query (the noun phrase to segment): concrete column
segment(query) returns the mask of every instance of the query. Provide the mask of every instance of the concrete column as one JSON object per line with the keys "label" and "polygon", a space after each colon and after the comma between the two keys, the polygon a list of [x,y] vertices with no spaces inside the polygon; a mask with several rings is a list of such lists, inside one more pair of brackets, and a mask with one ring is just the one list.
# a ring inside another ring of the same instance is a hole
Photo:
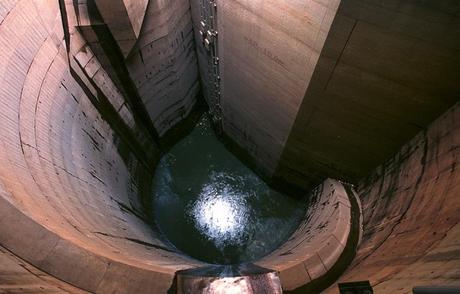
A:
{"label": "concrete column", "polygon": [[460,86],[458,79],[460,75],[460,24],[458,3],[454,1],[376,1],[352,0],[342,2],[333,23],[309,86],[277,168],[275,177],[305,188],[314,187],[326,177],[333,177],[356,182],[379,164],[396,153],[402,144],[414,136],[431,122],[459,100]]}
{"label": "concrete column", "polygon": [[[220,93],[220,102],[222,110],[222,123],[224,134],[247,152],[257,168],[265,175],[271,176],[275,169],[303,98],[339,3],[339,1],[248,1],[231,0],[229,1],[216,1],[217,9],[217,22],[219,57]],[[198,54],[200,61],[201,76],[205,94],[213,81],[210,76],[207,62],[208,54],[201,43],[197,42]],[[201,39],[197,33],[200,28],[200,9],[203,1],[191,0],[196,39]]]}

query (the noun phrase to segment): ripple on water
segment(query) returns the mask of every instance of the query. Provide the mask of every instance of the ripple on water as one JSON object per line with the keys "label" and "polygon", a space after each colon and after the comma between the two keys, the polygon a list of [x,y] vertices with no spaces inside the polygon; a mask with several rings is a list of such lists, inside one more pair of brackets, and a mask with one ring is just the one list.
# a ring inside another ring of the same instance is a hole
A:
{"label": "ripple on water", "polygon": [[248,237],[248,227],[249,219],[252,213],[251,209],[246,200],[247,196],[244,191],[238,191],[237,187],[228,182],[234,179],[230,175],[222,173],[213,173],[209,183],[205,184],[197,199],[193,204],[189,212],[198,230],[208,239],[213,241],[219,249],[223,250],[227,244],[238,244],[242,245]]}
{"label": "ripple on water", "polygon": [[293,199],[269,188],[262,180],[223,147],[214,134],[207,119],[203,117],[192,133],[177,144],[161,159],[156,171],[153,189],[154,219],[161,231],[178,249],[195,258],[212,263],[235,263],[251,261],[268,254],[288,238],[304,216],[306,201]]}

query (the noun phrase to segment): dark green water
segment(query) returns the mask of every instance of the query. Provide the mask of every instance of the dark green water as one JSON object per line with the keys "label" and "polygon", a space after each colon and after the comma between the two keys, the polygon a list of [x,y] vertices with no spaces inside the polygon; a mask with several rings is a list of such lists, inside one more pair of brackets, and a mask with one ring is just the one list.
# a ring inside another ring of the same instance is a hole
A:
{"label": "dark green water", "polygon": [[216,264],[232,264],[253,261],[273,251],[289,237],[303,218],[306,207],[306,200],[297,200],[270,189],[268,185],[229,152],[216,137],[205,114],[191,134],[178,143],[161,160],[157,168],[153,188],[153,202],[155,222],[168,239],[181,251],[197,259]]}

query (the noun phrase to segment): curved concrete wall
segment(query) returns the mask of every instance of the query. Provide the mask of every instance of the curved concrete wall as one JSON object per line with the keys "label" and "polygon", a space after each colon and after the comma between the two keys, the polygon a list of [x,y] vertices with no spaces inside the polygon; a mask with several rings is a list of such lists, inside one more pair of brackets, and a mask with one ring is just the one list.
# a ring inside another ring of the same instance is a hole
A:
{"label": "curved concrete wall", "polygon": [[[150,130],[127,96],[125,87],[112,77],[116,72],[101,47],[93,46],[98,40],[88,40],[89,30],[83,38],[85,16],[79,2],[45,0],[8,0],[0,3],[0,245],[46,272],[90,292],[165,292],[172,286],[175,271],[204,265],[177,252],[148,225],[143,209],[153,169],[161,151]],[[416,284],[444,284],[458,285],[460,217],[458,157],[460,132],[460,106],[457,105],[432,124],[430,128],[405,145],[397,155],[359,183],[358,190],[362,200],[364,216],[364,234],[356,259],[340,281],[370,279],[376,290],[389,293],[408,292]],[[340,196],[327,205],[337,204],[337,208],[325,209],[318,208],[290,240],[277,251],[260,262],[262,266],[278,269],[284,289],[294,289],[328,272],[342,253],[350,223],[338,220],[349,218]],[[313,233],[308,230],[321,225],[327,215],[330,228]],[[127,75],[134,75],[137,67],[130,68],[129,57],[123,61]],[[185,28],[187,21],[176,15],[176,27]],[[132,52],[140,52],[150,46],[147,42],[134,48]],[[192,64],[190,55],[178,63]],[[150,5],[145,11],[156,11]],[[316,250],[324,242],[329,245]],[[295,254],[283,254],[292,249]],[[189,13],[184,5],[182,12]]]}
{"label": "curved concrete wall", "polygon": [[360,215],[359,206],[352,208],[351,202],[355,201],[353,192],[350,196],[342,184],[333,179],[328,179],[312,191],[310,199],[311,203],[302,222],[287,242],[273,252],[255,263],[260,266],[278,271],[283,290],[288,291],[298,289],[298,291],[311,292],[319,291],[321,286],[307,290],[300,287],[328,277],[333,280],[337,278],[332,277],[332,269],[339,262],[344,262],[342,255],[345,250],[353,250],[357,246],[358,238],[354,240],[349,240],[352,234],[359,235],[359,218],[352,221],[352,212],[355,219]]}
{"label": "curved concrete wall", "polygon": [[[117,112],[121,118],[115,121],[107,120],[111,101],[103,94],[111,89],[98,88],[96,76],[87,75],[94,67],[89,66],[79,72],[75,56],[67,54],[58,1],[21,1],[1,2],[0,39],[0,138],[0,191],[0,243],[29,262],[49,273],[91,292],[110,292],[115,289],[122,292],[142,291],[142,289],[164,292],[171,286],[175,271],[200,264],[175,252],[169,245],[163,243],[146,222],[139,196],[143,184],[139,179],[151,177],[154,160],[141,159],[139,152],[152,152],[151,156],[158,151],[144,149],[145,144],[136,141],[136,124],[123,128],[119,125],[131,122],[121,112]],[[77,31],[71,31],[74,46],[78,39],[84,44]]]}
{"label": "curved concrete wall", "polygon": [[[376,169],[371,175],[359,182],[358,191],[362,199],[364,223],[363,239],[353,263],[339,281],[370,280],[376,293],[411,293],[413,286],[460,286],[460,171],[459,167],[460,153],[460,103],[456,105],[431,124],[426,131],[420,133],[403,147],[395,156]],[[335,293],[336,289],[330,289],[329,293]]]}

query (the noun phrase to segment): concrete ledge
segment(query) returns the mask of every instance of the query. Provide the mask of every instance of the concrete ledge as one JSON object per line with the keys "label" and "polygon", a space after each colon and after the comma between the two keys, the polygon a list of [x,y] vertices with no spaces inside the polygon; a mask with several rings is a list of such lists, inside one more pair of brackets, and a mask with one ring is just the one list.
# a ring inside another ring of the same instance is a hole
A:
{"label": "concrete ledge", "polygon": [[309,283],[314,280],[327,276],[339,259],[346,248],[351,230],[351,205],[349,197],[343,185],[336,180],[328,179],[313,191],[311,197],[312,203],[307,211],[303,222],[289,240],[274,252],[260,260],[257,265],[279,271],[282,286],[285,291],[293,290]]}

